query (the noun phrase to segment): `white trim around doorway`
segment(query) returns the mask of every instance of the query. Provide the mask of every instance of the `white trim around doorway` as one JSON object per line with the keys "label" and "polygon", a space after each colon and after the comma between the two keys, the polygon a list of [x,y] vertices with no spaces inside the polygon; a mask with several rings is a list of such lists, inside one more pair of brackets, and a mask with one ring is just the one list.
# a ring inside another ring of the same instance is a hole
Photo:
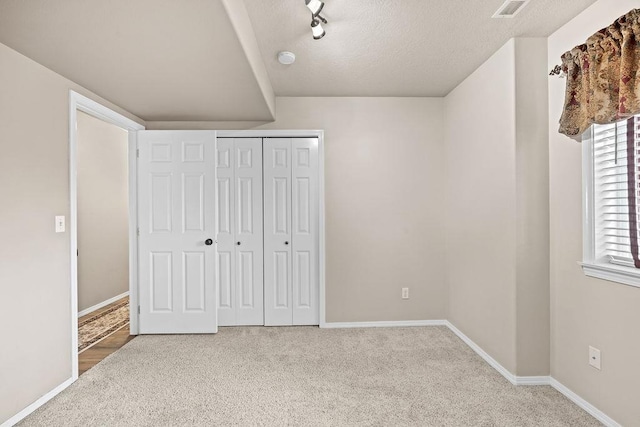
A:
{"label": "white trim around doorway", "polygon": [[[137,211],[137,131],[145,129],[144,126],[72,90],[69,93],[69,158],[70,214],[69,222],[70,238],[70,259],[71,317],[71,354],[72,372],[71,383],[78,378],[78,318],[77,237],[77,114],[78,110],[128,131],[129,155],[129,271],[130,307],[131,313],[137,305],[138,296],[137,291]],[[135,317],[131,315],[130,326],[131,334],[138,334],[137,311]]]}

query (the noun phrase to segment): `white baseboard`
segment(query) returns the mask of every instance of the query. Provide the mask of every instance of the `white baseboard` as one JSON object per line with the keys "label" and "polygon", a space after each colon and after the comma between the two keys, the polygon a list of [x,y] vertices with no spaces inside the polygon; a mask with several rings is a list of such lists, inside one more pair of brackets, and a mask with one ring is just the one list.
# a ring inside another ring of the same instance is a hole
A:
{"label": "white baseboard", "polygon": [[522,386],[547,385],[550,385],[550,376],[515,376],[515,381],[516,381],[515,385]]}
{"label": "white baseboard", "polygon": [[510,382],[514,385],[518,384],[516,375],[513,374],[494,359],[479,346],[456,327],[447,320],[446,324],[453,333],[455,334],[482,358],[491,366],[495,369],[501,374]]}
{"label": "white baseboard", "polygon": [[78,313],[78,317],[81,317],[99,309],[100,309],[125,297],[129,295],[129,291],[128,291],[116,296],[83,310]]}
{"label": "white baseboard", "polygon": [[0,427],[11,427],[18,423],[37,409],[46,403],[54,397],[65,389],[74,382],[74,378],[69,378],[61,384],[52,390],[41,397],[21,411],[1,424]]}
{"label": "white baseboard", "polygon": [[[327,328],[360,328],[383,327],[405,327],[428,326],[446,326],[466,344],[513,385],[520,386],[549,385],[555,389],[606,426],[611,427],[621,427],[621,425],[552,377],[548,376],[516,376],[494,359],[472,340],[447,320],[422,320],[418,321],[384,321],[362,322],[328,322],[320,327]],[[60,385],[34,402],[22,411],[0,425],[0,427],[11,427],[20,421],[72,384],[74,380],[70,378]],[[129,294],[127,292],[105,303],[100,304],[106,305]]]}
{"label": "white baseboard", "polygon": [[506,378],[510,382],[514,385],[549,385],[550,381],[550,377],[546,376],[523,376],[519,377],[513,374],[494,359],[479,346],[447,320],[418,320],[414,321],[381,321],[359,322],[328,322],[320,326],[324,328],[361,328],[384,327],[405,327],[428,326],[446,326],[472,349],[490,365]]}
{"label": "white baseboard", "polygon": [[606,426],[609,427],[621,427],[621,425],[572,391],[551,376],[517,376],[509,371],[498,362],[490,356],[480,347],[452,324],[447,321],[447,327],[453,332],[490,365],[505,377],[508,381],[517,386],[549,385],[555,389]]}
{"label": "white baseboard", "polygon": [[621,427],[621,425],[581,397],[562,384],[557,380],[551,376],[550,381],[550,385],[578,406],[587,412],[607,427]]}
{"label": "white baseboard", "polygon": [[448,322],[445,320],[416,320],[414,321],[380,321],[358,322],[327,322],[320,326],[323,328],[361,328],[384,327],[405,327],[428,326],[446,326]]}

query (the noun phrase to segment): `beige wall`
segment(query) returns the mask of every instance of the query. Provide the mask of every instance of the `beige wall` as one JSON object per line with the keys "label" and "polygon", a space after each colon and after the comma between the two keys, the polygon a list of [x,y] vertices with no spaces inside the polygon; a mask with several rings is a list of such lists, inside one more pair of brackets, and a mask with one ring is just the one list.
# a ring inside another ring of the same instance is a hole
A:
{"label": "beige wall", "polygon": [[[201,128],[324,129],[326,166],[327,321],[449,319],[507,369],[519,375],[551,375],[623,425],[640,425],[640,410],[637,404],[640,369],[636,355],[640,354],[640,289],[585,277],[577,263],[581,258],[581,146],[556,132],[564,91],[564,79],[549,78],[548,101],[540,87],[547,84],[540,71],[559,62],[559,55],[638,4],[636,0],[600,0],[548,39],[548,62],[538,60],[546,52],[539,40],[511,40],[446,98],[276,98],[277,121],[261,126],[239,122],[153,123],[152,128]],[[0,352],[0,423],[70,377],[69,235],[53,233],[53,215],[68,215],[68,92],[70,88],[97,99],[82,88],[0,44],[0,131],[2,183],[0,194],[3,221],[0,230],[0,301],[12,301],[0,311],[2,340],[19,343],[12,352]],[[602,349],[603,371],[588,367],[587,345]],[[400,300],[400,287],[410,287],[410,300]],[[42,314],[39,318],[26,317],[24,309]],[[550,269],[546,262],[546,247],[550,248]],[[17,319],[24,319],[19,328],[11,327]]]}
{"label": "beige wall", "polygon": [[69,233],[54,234],[54,215],[69,215],[69,167],[68,132],[69,88],[78,91],[111,107],[133,119],[137,119],[31,60],[0,44],[0,201],[1,222],[0,227],[0,299],[3,303],[0,312],[0,335],[3,339],[0,354],[0,423],[8,419],[71,376],[71,321],[69,271]]}
{"label": "beige wall", "polygon": [[[581,156],[581,145],[557,133],[558,123],[563,105],[565,80],[552,77],[549,81],[549,137],[550,159],[551,296],[552,342],[551,372],[553,377],[624,426],[640,426],[640,357],[640,289],[616,283],[586,277],[577,263],[582,259]],[[638,6],[638,0],[600,0],[553,34],[548,41],[548,66],[552,67],[560,62],[561,54],[586,40],[591,34],[608,25],[621,15]],[[588,345],[598,347],[602,353],[602,370],[598,371],[588,365]]]}
{"label": "beige wall", "polygon": [[445,98],[446,184],[446,270],[449,295],[449,320],[513,374],[521,376],[547,375],[549,370],[548,179],[546,80],[545,73],[546,39],[516,39],[510,41]]}
{"label": "beige wall", "polygon": [[[277,97],[277,121],[260,129],[323,129],[325,133],[326,262],[326,282],[327,322],[445,319],[446,295],[444,276],[443,188],[444,184],[443,153],[443,99],[417,98],[297,98]],[[410,300],[401,300],[401,287],[410,287]]]}
{"label": "beige wall", "polygon": [[516,368],[516,307],[516,203],[515,124],[515,42],[511,40],[445,98],[446,166],[445,184],[446,204],[446,252],[447,282],[449,293],[449,320],[512,373]]}
{"label": "beige wall", "polygon": [[78,189],[78,310],[81,311],[128,291],[129,287],[128,217],[128,132],[112,124],[108,123],[78,111],[78,147],[77,151],[78,171],[77,175]]}
{"label": "beige wall", "polygon": [[519,38],[515,40],[516,105],[515,109],[516,131],[516,337],[516,375],[521,376],[549,375],[550,369],[549,217],[548,133],[548,100],[547,91],[548,73],[545,60],[547,56],[547,40],[543,38]]}

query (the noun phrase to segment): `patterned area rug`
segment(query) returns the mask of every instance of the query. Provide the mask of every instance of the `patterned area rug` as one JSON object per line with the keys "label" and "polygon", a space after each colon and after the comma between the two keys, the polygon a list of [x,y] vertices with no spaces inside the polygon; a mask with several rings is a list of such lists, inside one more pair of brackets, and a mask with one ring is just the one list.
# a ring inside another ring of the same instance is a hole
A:
{"label": "patterned area rug", "polygon": [[78,326],[78,352],[80,353],[118,330],[129,323],[129,298],[127,297],[112,307],[86,319],[80,322]]}

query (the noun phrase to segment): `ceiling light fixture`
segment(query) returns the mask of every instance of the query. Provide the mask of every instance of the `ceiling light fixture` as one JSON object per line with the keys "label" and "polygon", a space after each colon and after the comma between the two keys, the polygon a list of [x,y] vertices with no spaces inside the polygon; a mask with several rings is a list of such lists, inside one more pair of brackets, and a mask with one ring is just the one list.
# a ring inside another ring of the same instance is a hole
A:
{"label": "ceiling light fixture", "polygon": [[312,33],[314,40],[318,40],[325,36],[326,33],[318,19],[313,19],[311,23]]}
{"label": "ceiling light fixture", "polygon": [[278,60],[281,64],[285,65],[289,65],[294,63],[296,58],[295,54],[291,52],[287,51],[282,51],[278,53]]}
{"label": "ceiling light fixture", "polygon": [[324,7],[324,2],[317,0],[305,0],[306,7],[311,11],[312,17],[311,24],[313,39],[318,40],[324,37],[326,33],[321,24],[321,22],[327,25],[327,20],[320,15],[320,13]]}
{"label": "ceiling light fixture", "polygon": [[305,0],[305,3],[311,12],[313,17],[314,18],[319,15],[319,14],[322,10],[324,6],[324,2],[317,0]]}

